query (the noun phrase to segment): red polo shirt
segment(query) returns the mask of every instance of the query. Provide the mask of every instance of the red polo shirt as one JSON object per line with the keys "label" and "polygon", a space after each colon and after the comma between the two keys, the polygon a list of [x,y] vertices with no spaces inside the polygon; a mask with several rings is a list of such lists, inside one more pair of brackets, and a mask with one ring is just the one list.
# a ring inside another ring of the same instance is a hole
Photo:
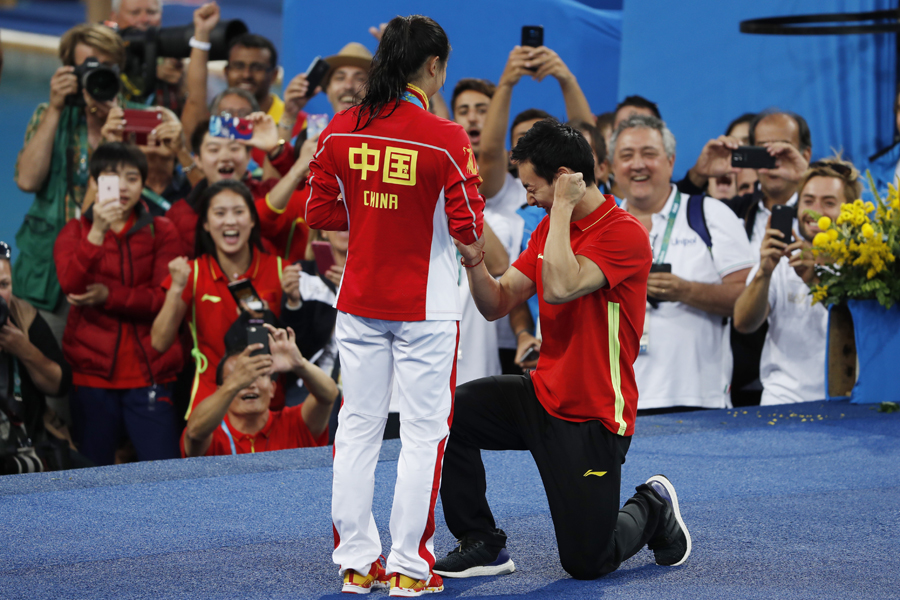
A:
{"label": "red polo shirt", "polygon": [[533,233],[527,248],[513,266],[536,283],[539,302],[542,339],[541,352],[537,367],[531,375],[537,397],[547,411],[557,418],[579,422],[598,419],[611,431],[620,435],[633,435],[638,393],[632,366],[638,355],[646,304],[646,287],[652,256],[647,231],[636,218],[616,206],[612,196],[605,196],[605,202],[589,215],[569,225],[573,253],[588,258],[602,270],[608,281],[608,286],[564,304],[552,305],[543,300],[542,268],[543,252],[549,229],[549,218],[543,219]]}
{"label": "red polo shirt", "polygon": [[[255,434],[245,434],[238,431],[231,423],[227,412],[224,420],[234,442],[236,454],[245,454],[308,447],[325,446],[328,442],[328,427],[316,438],[309,430],[302,416],[302,405],[269,412],[269,416],[264,428]],[[215,431],[210,445],[204,456],[232,455],[230,439],[220,424]],[[182,457],[185,457],[183,432],[180,445]]]}
{"label": "red polo shirt", "polygon": [[[188,417],[195,404],[210,396],[216,389],[215,374],[218,364],[225,352],[224,336],[239,315],[237,304],[228,288],[229,278],[224,275],[217,261],[208,254],[189,262],[192,271],[182,297],[188,308],[184,319],[190,324],[195,317],[199,349],[207,359],[206,369],[199,375],[199,382],[188,412]],[[268,303],[269,308],[276,316],[280,315],[282,292],[277,257],[254,250],[250,268],[238,279],[249,279],[262,300]],[[168,276],[162,285],[167,291],[171,286],[172,278]],[[194,291],[194,270],[198,266],[195,295]]]}

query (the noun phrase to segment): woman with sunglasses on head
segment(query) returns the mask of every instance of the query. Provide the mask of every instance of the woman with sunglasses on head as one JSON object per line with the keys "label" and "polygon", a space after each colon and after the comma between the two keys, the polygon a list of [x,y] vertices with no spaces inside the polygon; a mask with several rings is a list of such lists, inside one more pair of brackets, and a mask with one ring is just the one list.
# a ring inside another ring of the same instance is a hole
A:
{"label": "woman with sunglasses on head", "polygon": [[[461,126],[428,113],[429,99],[443,87],[450,47],[445,31],[430,18],[416,15],[392,19],[383,32],[361,104],[337,114],[319,138],[318,150],[310,167],[307,219],[310,228],[349,231],[349,249],[337,302],[338,313],[336,330],[344,394],[335,441],[332,515],[336,542],[333,560],[341,569],[344,593],[368,593],[372,588],[390,586],[390,596],[412,596],[444,589],[440,576],[432,574],[434,510],[455,385],[455,365],[461,307],[457,284],[461,269],[453,240],[469,245],[481,237],[484,201],[476,189],[480,181],[468,136]],[[391,521],[392,550],[385,566],[380,564],[381,544],[371,511],[375,466],[387,417],[394,377],[399,383],[402,446]]]}

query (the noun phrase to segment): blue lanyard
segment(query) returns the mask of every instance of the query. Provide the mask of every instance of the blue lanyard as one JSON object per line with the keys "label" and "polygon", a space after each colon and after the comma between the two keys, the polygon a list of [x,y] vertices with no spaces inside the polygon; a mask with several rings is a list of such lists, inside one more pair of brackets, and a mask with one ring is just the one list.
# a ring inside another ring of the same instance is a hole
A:
{"label": "blue lanyard", "polygon": [[676,190],[676,194],[669,214],[667,223],[659,253],[654,262],[658,264],[663,263],[666,255],[671,235],[680,206],[681,200],[681,192]]}
{"label": "blue lanyard", "polygon": [[419,106],[424,110],[427,110],[425,106],[419,97],[412,93],[411,91],[407,90],[401,95],[402,100],[415,104]]}
{"label": "blue lanyard", "polygon": [[235,443],[232,435],[229,429],[226,424],[224,419],[221,424],[221,428],[225,433],[228,438],[232,455],[237,455]]}

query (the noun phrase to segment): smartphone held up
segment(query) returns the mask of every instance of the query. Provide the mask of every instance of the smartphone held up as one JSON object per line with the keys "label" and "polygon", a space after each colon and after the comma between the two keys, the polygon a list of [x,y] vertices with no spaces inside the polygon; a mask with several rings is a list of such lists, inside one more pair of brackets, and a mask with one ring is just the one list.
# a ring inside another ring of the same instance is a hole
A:
{"label": "smartphone held up", "polygon": [[740,168],[759,169],[761,168],[772,169],[776,168],[776,158],[769,153],[767,148],[763,146],[741,146],[732,151],[731,163],[732,167]]}
{"label": "smartphone held up", "polygon": [[97,179],[98,188],[97,197],[97,202],[99,206],[103,206],[112,202],[118,201],[120,197],[119,192],[119,175],[100,175]]}
{"label": "smartphone held up", "polygon": [[162,113],[155,110],[131,109],[124,109],[124,113],[123,117],[125,122],[123,129],[123,142],[139,145],[147,145],[149,135],[156,127],[162,123]]}
{"label": "smartphone held up", "polygon": [[792,230],[794,221],[796,214],[794,207],[785,205],[774,205],[772,208],[770,227],[781,232],[783,236],[782,241],[789,245],[793,242]]}

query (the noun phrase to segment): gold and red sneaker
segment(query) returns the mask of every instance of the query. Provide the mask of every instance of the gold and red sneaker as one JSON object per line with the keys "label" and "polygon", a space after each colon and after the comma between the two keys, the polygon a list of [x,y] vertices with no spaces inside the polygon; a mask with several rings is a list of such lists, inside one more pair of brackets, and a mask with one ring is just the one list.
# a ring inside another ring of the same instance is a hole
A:
{"label": "gold and red sneaker", "polygon": [[393,573],[390,577],[390,590],[389,595],[393,597],[414,597],[429,593],[435,593],[443,591],[443,582],[441,576],[431,572],[427,580],[417,580],[399,573]]}
{"label": "gold and red sneaker", "polygon": [[390,586],[385,570],[379,559],[372,563],[368,574],[363,575],[356,571],[351,569],[347,569],[344,574],[342,593],[367,594],[374,589],[386,588]]}

